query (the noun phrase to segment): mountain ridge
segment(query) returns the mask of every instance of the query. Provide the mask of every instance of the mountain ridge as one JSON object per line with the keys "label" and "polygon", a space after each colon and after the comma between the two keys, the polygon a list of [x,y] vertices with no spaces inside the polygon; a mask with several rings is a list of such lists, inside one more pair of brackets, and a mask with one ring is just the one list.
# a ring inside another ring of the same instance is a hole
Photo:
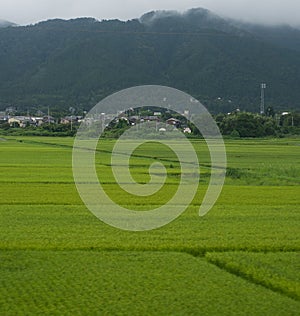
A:
{"label": "mountain ridge", "polygon": [[191,94],[202,102],[213,112],[226,112],[237,108],[254,111],[258,111],[260,100],[260,82],[267,82],[266,104],[279,109],[299,109],[300,57],[296,47],[292,47],[290,42],[269,41],[248,26],[229,21],[203,9],[191,9],[183,14],[166,11],[149,12],[138,19],[133,19],[128,21],[112,20],[98,21],[92,18],[83,18],[68,20],[55,19],[23,27],[0,29],[0,110],[12,104],[20,108],[49,106],[65,109],[71,105],[83,109],[88,109],[104,97],[121,89],[136,85],[147,84],[160,84],[174,87]]}
{"label": "mountain ridge", "polygon": [[4,28],[9,27],[16,26],[18,25],[14,23],[3,19],[0,19],[0,28]]}

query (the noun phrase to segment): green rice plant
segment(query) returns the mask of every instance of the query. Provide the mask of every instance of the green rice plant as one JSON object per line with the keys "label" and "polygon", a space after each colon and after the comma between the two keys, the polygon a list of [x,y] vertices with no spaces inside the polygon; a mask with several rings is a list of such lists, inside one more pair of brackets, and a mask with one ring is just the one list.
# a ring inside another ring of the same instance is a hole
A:
{"label": "green rice plant", "polygon": [[0,293],[0,311],[2,315],[104,315],[235,315],[239,314],[250,315],[297,315],[299,310],[299,302],[250,283],[236,276],[229,274],[210,264],[204,259],[195,258],[187,254],[170,252],[98,251],[84,251],[80,250],[64,251],[49,251],[11,250],[9,251],[0,251],[0,278],[1,282]]}
{"label": "green rice plant", "polygon": [[[241,313],[249,315],[297,315],[299,310],[298,291],[299,276],[298,261],[300,233],[299,229],[300,205],[299,177],[300,163],[300,139],[227,140],[228,175],[221,196],[210,212],[204,217],[198,217],[199,207],[205,194],[211,170],[207,146],[203,140],[192,140],[200,161],[200,180],[196,196],[183,214],[165,227],[146,232],[131,232],[118,230],[100,221],[88,210],[79,197],[72,175],[72,138],[32,137],[6,137],[0,145],[0,315],[48,314],[53,315],[127,314],[136,315],[146,314],[195,315],[231,315]],[[116,140],[105,140],[99,142],[95,156],[98,178],[108,195],[126,208],[144,211],[158,207],[168,201],[177,188],[181,172],[175,156],[166,148],[151,142],[138,148],[130,160],[130,172],[137,182],[146,184],[149,179],[149,166],[154,162],[163,163],[167,170],[166,183],[158,193],[147,198],[130,195],[119,187],[114,178],[111,168],[111,154]]]}
{"label": "green rice plant", "polygon": [[211,262],[228,271],[271,289],[284,294],[296,300],[300,301],[300,252],[251,253],[247,252],[238,252],[214,253],[207,253],[205,257]]}

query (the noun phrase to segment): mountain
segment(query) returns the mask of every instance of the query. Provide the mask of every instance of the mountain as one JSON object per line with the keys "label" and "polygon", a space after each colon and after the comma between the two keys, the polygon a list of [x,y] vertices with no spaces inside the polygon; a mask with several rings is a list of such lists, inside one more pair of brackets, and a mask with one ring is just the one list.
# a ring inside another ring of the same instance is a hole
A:
{"label": "mountain", "polygon": [[260,25],[240,22],[232,20],[229,20],[230,23],[238,28],[248,32],[252,34],[256,37],[262,40],[280,47],[295,50],[300,51],[300,28],[292,27],[289,25],[277,25],[273,26],[267,25]]}
{"label": "mountain", "polygon": [[13,26],[17,26],[15,23],[8,21],[0,19],[0,28],[10,27]]}
{"label": "mountain", "polygon": [[[182,14],[171,11],[162,11],[150,12],[137,19],[128,21],[110,20],[97,21],[91,18],[82,18],[65,21],[58,19],[42,22],[35,25],[0,29],[0,110],[12,105],[25,109],[32,108],[41,109],[48,106],[60,109],[67,109],[71,106],[80,109],[88,109],[106,96],[121,89],[141,84],[157,84],[171,86],[189,93],[200,100],[213,112],[227,112],[237,108],[244,110],[258,111],[260,102],[260,83],[267,83],[266,96],[266,106],[271,105],[277,110],[300,109],[300,55],[297,49],[297,32],[291,32],[291,40],[284,42],[279,37],[272,41],[259,28],[224,19],[205,9],[192,9]],[[278,35],[275,26],[273,32]]]}
{"label": "mountain", "polygon": [[195,9],[191,9],[181,14],[175,11],[155,11],[149,12],[145,14],[140,18],[140,22],[148,26],[151,30],[155,30],[160,31],[163,29],[171,32],[175,30],[178,31],[180,30],[184,32],[197,32],[210,29],[236,35],[246,35],[248,32],[243,31],[228,20],[223,19],[208,10],[200,8]]}

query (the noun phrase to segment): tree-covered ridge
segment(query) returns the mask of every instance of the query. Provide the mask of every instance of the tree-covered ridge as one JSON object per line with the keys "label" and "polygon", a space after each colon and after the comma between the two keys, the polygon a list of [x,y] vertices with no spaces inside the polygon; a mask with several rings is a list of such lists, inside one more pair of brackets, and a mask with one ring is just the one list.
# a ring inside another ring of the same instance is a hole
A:
{"label": "tree-covered ridge", "polygon": [[137,85],[156,84],[171,86],[187,92],[199,99],[213,112],[228,112],[237,108],[250,111],[258,111],[260,99],[260,82],[267,82],[266,103],[277,109],[300,109],[300,57],[299,52],[268,41],[247,30],[202,9],[193,9],[184,14],[178,14],[167,12],[150,12],[139,19],[123,22],[118,20],[98,21],[90,18],[70,20],[52,20],[24,27],[11,27],[0,29],[0,110],[12,105],[25,109],[30,108],[42,109],[48,106],[52,108],[66,109],[71,106],[87,110],[104,97],[121,89]]}

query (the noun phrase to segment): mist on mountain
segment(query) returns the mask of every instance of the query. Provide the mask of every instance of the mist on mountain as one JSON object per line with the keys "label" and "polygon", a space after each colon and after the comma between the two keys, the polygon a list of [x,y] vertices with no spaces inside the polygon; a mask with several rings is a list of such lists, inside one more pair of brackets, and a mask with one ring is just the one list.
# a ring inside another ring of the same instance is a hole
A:
{"label": "mist on mountain", "polygon": [[199,8],[182,13],[171,11],[155,11],[147,13],[138,19],[128,21],[108,20],[99,21],[92,18],[84,18],[68,20],[55,19],[28,26],[0,28],[0,110],[12,105],[22,108],[46,106],[61,108],[74,107],[88,109],[108,95],[121,89],[144,84],[157,84],[170,86],[185,91],[201,101],[213,112],[226,112],[236,109],[258,111],[260,100],[260,83],[267,83],[266,96],[266,104],[278,109],[300,109],[300,96],[299,85],[300,81],[299,30],[282,26],[270,27],[249,24],[223,18],[207,10]]}

